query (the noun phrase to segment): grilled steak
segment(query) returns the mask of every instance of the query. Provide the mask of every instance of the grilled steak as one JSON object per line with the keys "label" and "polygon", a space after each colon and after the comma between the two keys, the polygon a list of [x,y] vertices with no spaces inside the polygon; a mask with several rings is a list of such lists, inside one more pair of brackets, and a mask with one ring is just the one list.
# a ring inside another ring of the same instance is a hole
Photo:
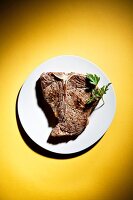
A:
{"label": "grilled steak", "polygon": [[50,135],[54,137],[68,136],[72,136],[76,135],[76,136],[83,132],[88,123],[88,118],[91,113],[96,106],[98,102],[94,102],[91,106],[87,107],[86,108],[86,103],[89,98],[91,93],[90,94],[89,90],[92,86],[87,83],[86,78],[86,76],[82,74],[78,74],[73,72],[69,73],[59,72],[47,72],[49,73],[44,73],[40,76],[42,92],[44,97],[46,101],[51,107],[54,113],[55,117],[59,118],[58,119],[58,123],[53,129]]}

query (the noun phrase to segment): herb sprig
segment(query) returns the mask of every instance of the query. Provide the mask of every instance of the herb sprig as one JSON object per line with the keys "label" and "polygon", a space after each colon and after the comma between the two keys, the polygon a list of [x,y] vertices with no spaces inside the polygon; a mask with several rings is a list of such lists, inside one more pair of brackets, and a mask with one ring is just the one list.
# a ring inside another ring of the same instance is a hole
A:
{"label": "herb sprig", "polygon": [[90,83],[91,84],[96,86],[100,80],[100,76],[99,78],[96,74],[92,75],[94,74],[87,74],[86,77],[89,81]]}
{"label": "herb sprig", "polygon": [[97,87],[97,85],[100,79],[101,78],[96,75],[97,74],[92,75],[94,74],[88,74],[87,73],[86,78],[89,80],[90,84],[95,85],[95,87],[96,88],[92,89],[91,96],[88,100],[87,103],[87,105],[93,102],[97,101],[101,99],[103,100],[103,104],[104,104],[103,95],[106,94],[106,93],[109,88],[109,85],[112,83],[108,83],[108,84],[103,86],[100,88]]}

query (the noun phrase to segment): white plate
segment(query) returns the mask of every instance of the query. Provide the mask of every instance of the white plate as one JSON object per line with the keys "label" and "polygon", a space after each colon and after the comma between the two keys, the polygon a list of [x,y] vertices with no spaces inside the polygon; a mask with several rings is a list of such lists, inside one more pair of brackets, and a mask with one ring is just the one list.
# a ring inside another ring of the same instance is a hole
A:
{"label": "white plate", "polygon": [[[56,153],[67,154],[79,152],[89,147],[98,141],[104,134],[107,130],[111,123],[114,116],[115,111],[116,107],[116,103],[114,91],[112,85],[110,85],[106,95],[104,95],[105,104],[101,108],[94,111],[91,116],[89,121],[90,121],[88,125],[82,134],[78,136],[75,140],[72,140],[66,143],[52,144],[48,143],[47,140],[52,129],[52,128],[48,126],[48,122],[46,117],[45,117],[44,113],[37,103],[36,92],[35,90],[36,82],[39,78],[42,72],[71,72],[71,71],[85,74],[88,73],[94,73],[101,77],[100,81],[98,85],[101,86],[111,82],[107,77],[102,70],[93,63],[87,60],[77,56],[62,55],[64,56],[58,56],[48,60],[42,64],[32,72],[28,78],[23,85],[20,92],[18,99],[18,112],[19,118],[24,129],[30,138],[37,144],[45,149]],[[98,107],[102,102],[100,101]]]}

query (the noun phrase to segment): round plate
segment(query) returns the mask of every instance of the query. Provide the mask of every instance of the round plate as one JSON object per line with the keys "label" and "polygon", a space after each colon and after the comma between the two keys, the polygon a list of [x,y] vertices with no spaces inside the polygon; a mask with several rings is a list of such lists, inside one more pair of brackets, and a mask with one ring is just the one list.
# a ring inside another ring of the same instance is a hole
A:
{"label": "round plate", "polygon": [[[48,60],[42,64],[32,72],[28,78],[23,85],[19,94],[18,101],[18,112],[19,118],[23,127],[25,131],[32,140],[37,144],[43,148],[56,153],[67,154],[79,152],[89,147],[98,141],[104,134],[107,130],[111,123],[114,116],[115,111],[116,107],[116,103],[114,91],[112,84],[110,85],[108,90],[104,97],[105,104],[99,109],[95,109],[91,116],[90,115],[89,123],[83,133],[76,138],[75,140],[71,140],[67,142],[56,144],[51,144],[47,142],[49,136],[52,129],[49,125],[46,117],[42,109],[38,105],[36,93],[36,83],[40,76],[42,72],[71,72],[71,71],[85,74],[88,73],[96,74],[100,77],[100,81],[98,85],[100,87],[110,82],[111,82],[107,77],[102,70],[93,63],[87,60],[77,56],[62,55],[64,56],[58,56]],[[98,107],[103,103],[100,101],[97,107]]]}

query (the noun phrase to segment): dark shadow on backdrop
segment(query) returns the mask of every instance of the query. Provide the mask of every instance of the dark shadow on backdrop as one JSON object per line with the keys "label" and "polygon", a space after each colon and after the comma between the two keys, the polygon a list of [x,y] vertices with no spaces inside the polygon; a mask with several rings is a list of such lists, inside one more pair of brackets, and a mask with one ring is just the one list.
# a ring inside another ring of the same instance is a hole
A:
{"label": "dark shadow on backdrop", "polygon": [[[51,158],[60,159],[64,159],[73,158],[81,155],[87,152],[93,148],[101,139],[101,138],[94,144],[86,149],[76,153],[68,154],[61,154],[52,152],[43,148],[38,145],[28,136],[23,127],[20,121],[18,113],[18,100],[19,94],[21,90],[21,87],[20,89],[17,96],[16,100],[16,104],[15,108],[16,116],[17,125],[20,133],[25,143],[35,152],[43,156],[45,156]],[[38,99],[36,100],[39,102],[40,105],[42,100]],[[49,124],[50,126],[54,126],[56,122],[55,120],[54,124]],[[43,110],[44,108],[41,104],[40,108],[41,107],[41,105]],[[49,123],[49,119],[47,118],[48,120]],[[37,97],[38,98],[38,94]],[[49,116],[45,116],[47,117]],[[38,85],[38,82],[37,83]],[[37,85],[36,86],[37,88]]]}

